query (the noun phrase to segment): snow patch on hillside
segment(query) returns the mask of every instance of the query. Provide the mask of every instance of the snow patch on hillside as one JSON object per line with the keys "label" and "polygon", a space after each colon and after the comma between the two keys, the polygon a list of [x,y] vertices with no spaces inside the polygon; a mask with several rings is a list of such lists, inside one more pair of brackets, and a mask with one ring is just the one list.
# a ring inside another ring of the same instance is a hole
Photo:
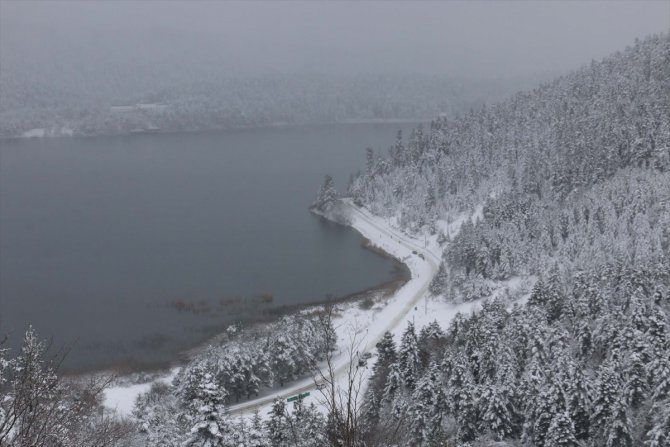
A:
{"label": "snow patch on hillside", "polygon": [[131,414],[138,396],[149,391],[151,387],[154,383],[163,383],[170,384],[181,369],[180,367],[175,367],[170,370],[168,374],[159,377],[151,381],[137,384],[128,385],[126,384],[110,387],[104,390],[103,405],[107,408],[115,411],[122,416],[129,417]]}

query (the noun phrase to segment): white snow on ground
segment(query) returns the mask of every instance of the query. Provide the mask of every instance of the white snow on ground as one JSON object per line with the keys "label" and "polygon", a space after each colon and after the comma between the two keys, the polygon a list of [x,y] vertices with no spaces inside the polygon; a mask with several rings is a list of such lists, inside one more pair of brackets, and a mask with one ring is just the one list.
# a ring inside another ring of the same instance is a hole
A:
{"label": "white snow on ground", "polygon": [[[448,303],[441,297],[429,298],[428,287],[440,264],[442,251],[434,236],[411,237],[393,228],[387,219],[375,216],[366,210],[355,206],[345,199],[342,204],[349,212],[351,226],[378,247],[405,263],[411,272],[411,279],[393,295],[376,304],[370,309],[361,309],[357,303],[342,303],[337,305],[337,316],[334,322],[339,348],[332,359],[338,384],[344,385],[349,365],[349,354],[346,348],[353,333],[357,332],[363,338],[358,355],[369,352],[374,353],[376,344],[387,330],[395,335],[397,343],[408,322],[414,322],[417,330],[433,321],[437,321],[444,330],[457,313],[468,314],[481,308],[481,302],[477,301],[458,304]],[[321,393],[315,389],[315,381],[312,376],[280,388],[263,390],[259,397],[228,408],[230,414],[244,416],[252,415],[257,410],[263,417],[270,409],[275,398],[285,398],[309,391],[311,395],[303,400],[307,405],[314,403],[323,409]],[[105,406],[125,416],[130,415],[137,396],[149,390],[152,382],[134,385],[112,387],[105,391]],[[473,215],[463,214],[450,223],[442,222],[440,226],[449,232],[452,237],[458,232],[463,221],[469,217],[475,219],[482,214],[479,206]],[[174,368],[169,374],[157,380],[168,382],[173,379],[178,369]],[[368,367],[375,361],[370,359]]]}
{"label": "white snow on ground", "polygon": [[[473,224],[483,219],[483,205],[477,205],[472,214],[464,213],[460,214],[450,221],[444,220],[436,220],[436,228],[440,231],[452,238],[458,234],[463,223],[464,223],[469,217]],[[431,241],[436,244],[436,239]]]}
{"label": "white snow on ground", "polygon": [[179,371],[181,367],[175,367],[170,370],[169,374],[158,378],[153,381],[138,384],[128,385],[122,385],[110,387],[104,390],[104,399],[103,403],[105,407],[115,411],[122,416],[130,416],[134,407],[135,402],[138,396],[149,391],[154,382],[171,383],[174,378]]}

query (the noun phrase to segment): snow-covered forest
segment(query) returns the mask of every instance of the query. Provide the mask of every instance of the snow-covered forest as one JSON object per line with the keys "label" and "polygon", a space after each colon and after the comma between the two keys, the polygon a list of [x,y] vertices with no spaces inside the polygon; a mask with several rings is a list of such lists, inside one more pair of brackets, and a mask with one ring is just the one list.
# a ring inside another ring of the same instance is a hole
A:
{"label": "snow-covered forest", "polygon": [[[662,34],[635,41],[626,49],[501,102],[435,120],[404,135],[385,154],[367,150],[367,163],[341,195],[398,225],[406,234],[437,238],[442,248],[442,263],[429,288],[434,299],[461,302],[482,300],[482,311],[455,317],[448,327],[408,325],[398,341],[389,332],[379,343],[359,413],[332,407],[324,409],[277,399],[267,417],[239,418],[227,412],[230,405],[314,372],[316,365],[328,359],[337,341],[330,320],[318,314],[287,317],[263,329],[243,332],[198,354],[169,384],[158,383],[138,399],[132,418],[123,422],[96,412],[95,389],[84,394],[60,382],[49,364],[39,359],[43,349],[30,332],[23,352],[15,359],[0,358],[0,445],[57,445],[242,446],[411,446],[668,447],[670,439],[670,35]],[[441,111],[453,104],[438,82],[426,81],[410,89],[411,104],[384,100],[389,84],[348,81],[349,96],[327,90],[318,78],[291,80],[246,80],[246,88],[263,99],[246,109],[220,109],[217,104],[232,103],[203,93],[178,105],[185,96],[153,96],[150,101],[169,104],[164,119],[175,128],[210,127],[210,123],[299,122],[311,116],[323,120],[400,117]],[[2,120],[5,135],[19,134],[27,128],[71,124],[50,112],[33,122],[34,109],[24,116]],[[529,296],[519,302],[494,292],[502,282],[518,277],[536,280]],[[118,132],[124,126],[103,119],[87,125],[81,114],[80,133]],[[465,218],[459,231],[452,234],[439,224],[480,207],[483,211],[475,222]],[[332,179],[327,177],[314,206],[323,210],[333,203]],[[92,432],[106,434],[103,442],[73,435]],[[221,95],[239,95],[237,89],[217,89]],[[55,421],[44,430],[35,420]],[[363,91],[377,99],[370,101],[359,98]],[[55,434],[43,439],[41,429]]]}
{"label": "snow-covered forest", "polygon": [[[187,445],[200,446],[205,439],[217,440],[217,433],[232,445],[243,444],[246,436],[260,443],[263,436],[280,436],[276,433],[266,434],[259,418],[255,418],[250,428],[242,421],[237,421],[240,425],[232,429],[236,422],[233,418],[224,416],[227,405],[255,396],[264,388],[279,386],[312,373],[317,364],[336,344],[336,336],[330,323],[322,314],[286,317],[260,331],[245,331],[220,346],[211,346],[185,366],[170,385],[155,384],[149,392],[138,399],[133,415],[140,425],[140,432],[145,434],[150,445]],[[314,433],[306,438],[312,440],[323,427],[322,415],[313,408],[301,408],[292,417],[308,419]],[[285,413],[282,407],[278,417],[283,418]]]}
{"label": "snow-covered forest", "polygon": [[621,52],[496,105],[486,107],[451,120],[435,120],[428,129],[417,128],[405,143],[400,137],[389,154],[369,155],[367,167],[352,183],[348,192],[358,203],[381,215],[396,215],[407,232],[436,232],[435,221],[483,203],[483,218],[474,224],[467,220],[456,237],[440,234],[444,246],[443,263],[430,290],[448,300],[485,299],[498,282],[518,275],[539,277],[526,304],[512,306],[503,299],[488,301],[479,314],[457,318],[449,327],[420,336],[409,326],[397,349],[391,340],[379,348],[379,357],[368,392],[363,427],[368,445],[487,445],[494,440],[516,445],[552,446],[670,446],[670,273],[670,39],[667,33],[638,41]]}

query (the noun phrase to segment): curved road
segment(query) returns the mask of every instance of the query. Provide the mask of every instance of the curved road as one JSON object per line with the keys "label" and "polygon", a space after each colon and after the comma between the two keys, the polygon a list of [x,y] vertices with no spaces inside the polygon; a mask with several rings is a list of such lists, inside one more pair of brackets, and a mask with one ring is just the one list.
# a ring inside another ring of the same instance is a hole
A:
{"label": "curved road", "polygon": [[[430,274],[424,277],[416,276],[412,270],[412,278],[401,290],[408,286],[413,281],[420,281],[419,289],[414,292],[403,308],[389,321],[387,325],[369,340],[361,351],[361,355],[372,351],[383,336],[386,331],[392,331],[417,304],[422,297],[427,293],[430,282],[437,272],[440,260],[437,256],[408,237],[395,231],[387,226],[381,226],[377,224],[370,213],[357,207],[348,201],[342,199],[340,203],[349,209],[352,215],[375,228],[379,233],[383,234],[411,251],[416,251],[418,261],[418,254],[423,254],[425,263],[429,266]],[[320,380],[315,380],[306,385],[298,385],[282,389],[279,393],[275,393],[232,406],[228,407],[228,414],[237,415],[253,412],[271,403],[278,398],[286,399],[291,396],[309,391],[314,391]],[[348,372],[349,362],[344,355],[342,359],[333,359],[336,363],[334,369],[335,379]]]}

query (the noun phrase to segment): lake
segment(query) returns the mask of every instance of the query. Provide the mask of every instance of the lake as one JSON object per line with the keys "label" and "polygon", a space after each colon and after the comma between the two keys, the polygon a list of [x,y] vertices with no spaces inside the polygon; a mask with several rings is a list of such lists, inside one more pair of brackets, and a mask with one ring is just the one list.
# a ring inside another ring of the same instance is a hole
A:
{"label": "lake", "polygon": [[365,146],[385,150],[393,143],[397,129],[410,130],[411,124],[345,124],[173,134],[149,134],[113,137],[0,140],[0,334],[9,334],[9,346],[16,347],[27,326],[31,323],[42,337],[53,337],[55,347],[75,343],[63,366],[69,371],[118,367],[149,368],[174,360],[180,352],[199,343],[242,317],[259,316],[271,308],[323,300],[328,296],[344,296],[394,279],[394,263],[361,247],[362,238],[356,232],[313,215],[307,210],[326,173],[334,176],[339,190],[345,190],[349,175],[365,166]]}

